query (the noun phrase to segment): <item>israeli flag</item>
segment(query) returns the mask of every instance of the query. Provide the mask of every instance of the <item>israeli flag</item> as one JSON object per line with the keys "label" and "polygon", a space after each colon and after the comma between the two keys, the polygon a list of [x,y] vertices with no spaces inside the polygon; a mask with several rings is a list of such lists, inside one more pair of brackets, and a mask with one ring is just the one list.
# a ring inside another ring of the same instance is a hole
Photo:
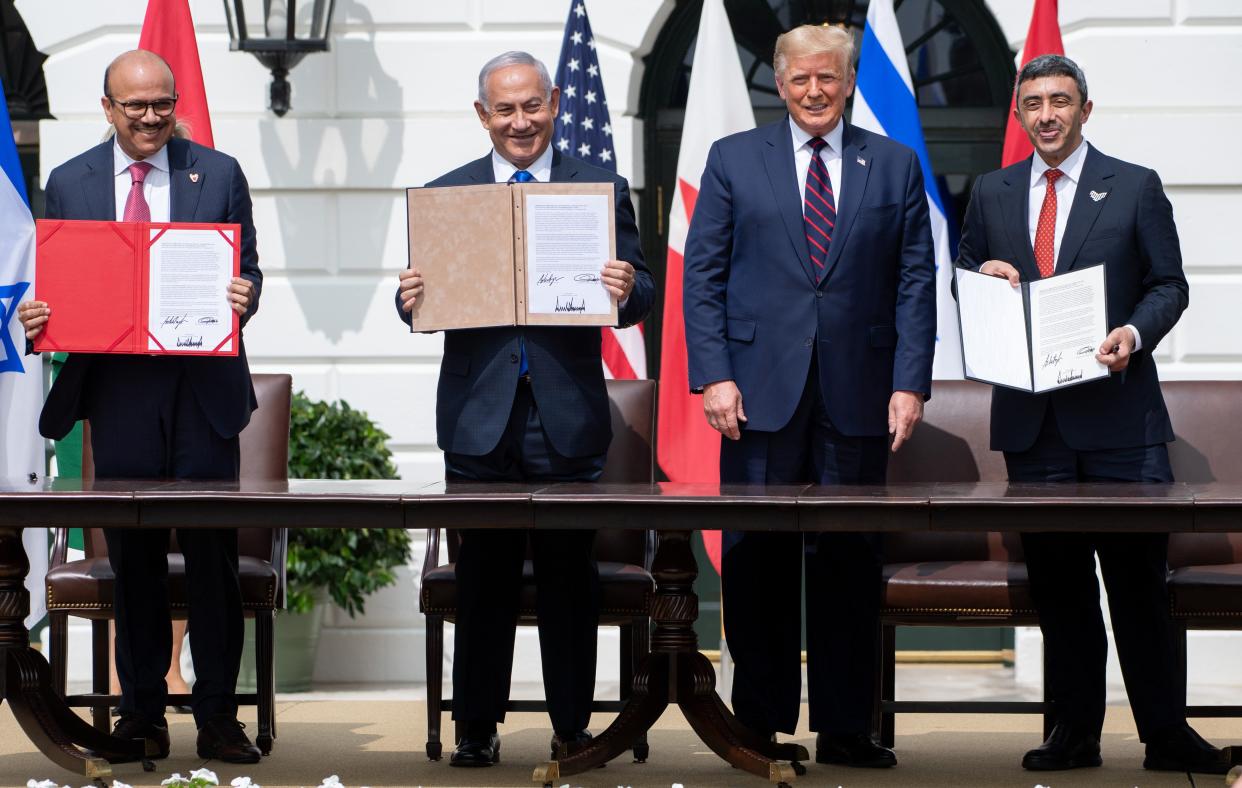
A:
{"label": "israeli flag", "polygon": [[928,201],[937,277],[937,339],[933,373],[934,379],[960,379],[962,375],[962,359],[956,305],[950,290],[952,271],[945,211],[926,148],[904,47],[891,0],[872,0],[869,7],[857,69],[856,91],[851,121],[854,125],[895,139],[915,151],[920,161]]}
{"label": "israeli flag", "polygon": [[[41,358],[25,355],[25,335],[17,315],[18,304],[33,297],[35,240],[35,224],[31,213],[3,89],[0,84],[0,484],[26,484],[33,473],[40,481],[44,474],[44,444],[37,427],[43,396]],[[30,614],[26,622],[29,627],[45,614],[43,577],[46,573],[48,561],[47,533],[44,528],[26,528],[22,535],[30,565],[26,586],[30,593]]]}

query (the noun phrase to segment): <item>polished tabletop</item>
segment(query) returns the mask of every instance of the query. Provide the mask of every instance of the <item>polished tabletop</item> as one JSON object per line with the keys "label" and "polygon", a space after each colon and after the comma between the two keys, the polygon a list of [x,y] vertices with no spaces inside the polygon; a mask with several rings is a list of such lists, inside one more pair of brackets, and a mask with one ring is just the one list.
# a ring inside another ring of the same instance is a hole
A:
{"label": "polished tabletop", "polygon": [[1027,484],[998,482],[859,486],[581,483],[529,484],[386,480],[192,481],[45,479],[0,479],[0,527],[77,525],[163,527],[323,527],[412,528],[434,526],[511,528],[708,529],[803,531],[850,530],[889,531],[948,530],[1029,531],[1033,530],[1232,531],[1242,527],[1242,484]]}

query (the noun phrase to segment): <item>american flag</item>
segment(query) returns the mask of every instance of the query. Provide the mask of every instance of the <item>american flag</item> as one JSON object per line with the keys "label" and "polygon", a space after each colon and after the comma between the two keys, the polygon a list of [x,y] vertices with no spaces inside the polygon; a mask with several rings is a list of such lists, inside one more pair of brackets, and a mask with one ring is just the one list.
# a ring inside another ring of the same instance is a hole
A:
{"label": "american flag", "polygon": [[[571,0],[556,75],[556,83],[561,91],[559,114],[556,123],[554,143],[562,155],[572,156],[613,172],[617,171],[613,132],[601,77],[596,45],[587,14],[584,0]],[[612,378],[633,379],[646,377],[646,359],[641,326],[634,326],[626,329],[602,328],[602,354],[606,374]]]}

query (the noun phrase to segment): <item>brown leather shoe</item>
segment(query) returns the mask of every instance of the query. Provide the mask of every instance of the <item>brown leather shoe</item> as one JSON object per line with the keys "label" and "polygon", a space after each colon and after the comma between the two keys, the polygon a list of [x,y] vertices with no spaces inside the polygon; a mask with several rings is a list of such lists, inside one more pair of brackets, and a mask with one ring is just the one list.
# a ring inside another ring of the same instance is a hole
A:
{"label": "brown leather shoe", "polygon": [[219,714],[209,719],[199,730],[197,741],[197,753],[200,758],[218,760],[229,763],[250,764],[259,762],[261,755],[259,750],[248,738],[243,730],[243,725],[233,716],[226,714]]}

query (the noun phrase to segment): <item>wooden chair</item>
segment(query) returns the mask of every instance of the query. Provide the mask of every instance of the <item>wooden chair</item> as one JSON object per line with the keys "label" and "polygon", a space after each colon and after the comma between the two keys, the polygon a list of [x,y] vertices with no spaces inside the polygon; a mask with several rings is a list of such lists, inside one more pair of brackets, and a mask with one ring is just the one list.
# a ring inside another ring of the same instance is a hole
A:
{"label": "wooden chair", "polygon": [[[55,685],[70,707],[90,707],[96,728],[109,731],[109,708],[119,703],[119,696],[109,694],[109,621],[113,619],[113,575],[102,530],[84,523],[85,559],[67,562],[68,528],[57,529],[50,568],[46,580],[51,646],[51,663]],[[275,610],[284,606],[285,580],[286,532],[282,529],[243,528],[239,530],[239,567],[245,615],[255,618],[257,692],[237,695],[238,703],[257,706],[258,719],[256,744],[264,754],[270,753],[275,734],[273,636]],[[287,480],[291,392],[292,382],[289,374],[255,374],[253,380],[259,406],[240,436],[242,480]],[[67,620],[70,615],[92,620],[93,693],[67,696]],[[184,619],[187,615],[185,561],[177,551],[175,536],[169,547],[169,592],[173,618]],[[88,428],[84,438],[83,476],[89,480],[93,475]],[[189,704],[191,695],[173,694],[167,699],[170,705]]]}
{"label": "wooden chair", "polygon": [[[1187,629],[1242,630],[1242,532],[1171,534],[1169,548],[1169,593],[1182,677],[1186,675]],[[1175,480],[1188,483],[1242,482],[1242,447],[1236,427],[1237,409],[1242,400],[1242,381],[1180,381],[1161,384],[1177,438],[1168,446]],[[1188,706],[1188,717],[1242,717],[1242,705]]]}
{"label": "wooden chair", "polygon": [[[1039,625],[1017,533],[967,532],[959,533],[886,533],[884,552],[880,693],[876,706],[876,722],[882,744],[892,747],[896,712],[942,713],[982,712],[1001,713],[1045,713],[1045,729],[1050,722],[1045,703],[992,701],[896,701],[895,696],[896,626],[1010,627]],[[911,441],[889,459],[888,479],[889,483],[1006,481],[1007,475],[1002,453],[989,450],[989,416],[991,386],[969,381],[936,381],[923,418]]]}
{"label": "wooden chair", "polygon": [[[593,544],[601,582],[600,625],[621,627],[620,651],[621,700],[593,702],[593,711],[618,712],[631,694],[635,668],[650,649],[650,598],[655,589],[650,570],[655,545],[650,531],[599,531]],[[451,700],[442,697],[443,630],[445,620],[454,621],[456,600],[455,559],[459,539],[451,529],[446,533],[449,563],[439,567],[439,529],[429,529],[419,606],[426,617],[427,637],[426,641],[428,738],[425,751],[431,760],[440,760],[442,752],[441,733],[441,713],[451,709]],[[611,407],[612,441],[601,481],[613,482],[652,483],[654,463],[655,380],[608,380],[607,385]],[[519,625],[536,625],[534,572],[528,555],[523,571]],[[508,710],[546,712],[546,702],[541,701],[510,701]],[[649,752],[645,733],[633,746],[635,760],[645,761]]]}

